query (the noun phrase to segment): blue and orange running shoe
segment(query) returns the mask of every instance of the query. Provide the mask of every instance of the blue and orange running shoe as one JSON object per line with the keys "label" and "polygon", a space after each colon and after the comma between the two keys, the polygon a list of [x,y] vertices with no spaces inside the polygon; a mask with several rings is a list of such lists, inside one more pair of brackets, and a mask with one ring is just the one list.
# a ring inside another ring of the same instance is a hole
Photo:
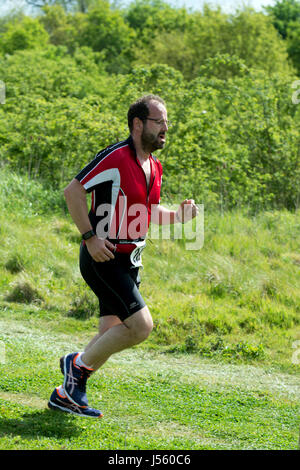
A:
{"label": "blue and orange running shoe", "polygon": [[[76,405],[80,407],[88,407],[88,402],[86,394],[86,382],[89,377],[93,371],[93,369],[89,369],[85,367],[76,365],[76,359],[80,353],[76,352],[67,355],[63,357],[63,364],[64,382],[63,384],[65,392],[69,400]],[[60,362],[62,368],[62,358]]]}
{"label": "blue and orange running shoe", "polygon": [[53,392],[48,403],[48,407],[53,410],[57,410],[77,415],[81,417],[95,418],[99,418],[103,417],[103,413],[99,410],[88,407],[80,407],[69,401],[67,397],[62,395],[60,392],[59,387],[56,387]]}

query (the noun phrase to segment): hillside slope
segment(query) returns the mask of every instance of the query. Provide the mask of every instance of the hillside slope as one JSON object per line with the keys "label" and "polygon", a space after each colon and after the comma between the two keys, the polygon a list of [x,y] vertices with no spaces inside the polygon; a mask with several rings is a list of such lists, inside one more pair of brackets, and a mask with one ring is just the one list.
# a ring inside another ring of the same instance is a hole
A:
{"label": "hillside slope", "polygon": [[194,251],[187,250],[183,240],[149,240],[143,259],[144,266],[141,289],[153,314],[154,330],[149,339],[142,345],[113,357],[91,381],[89,392],[93,405],[104,411],[105,417],[100,424],[82,422],[47,410],[47,400],[54,387],[62,382],[57,358],[73,349],[81,349],[95,332],[98,324],[98,305],[93,295],[85,286],[78,269],[79,237],[73,224],[65,212],[61,194],[46,190],[36,182],[1,170],[0,200],[3,209],[0,216],[1,237],[0,254],[0,411],[0,449],[296,449],[298,440],[299,390],[299,315],[300,213],[278,212],[258,214],[254,217],[241,212],[204,215],[205,240],[202,249]]}

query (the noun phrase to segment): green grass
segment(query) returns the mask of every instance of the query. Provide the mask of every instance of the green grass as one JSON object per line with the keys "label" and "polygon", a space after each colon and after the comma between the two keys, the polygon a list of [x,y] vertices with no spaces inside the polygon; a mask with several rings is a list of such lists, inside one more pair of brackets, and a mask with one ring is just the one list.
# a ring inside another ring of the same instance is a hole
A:
{"label": "green grass", "polygon": [[6,364],[1,364],[0,409],[0,449],[296,449],[298,440],[299,388],[297,378],[291,374],[281,373],[271,368],[240,364],[222,364],[192,355],[168,355],[154,351],[150,352],[138,347],[111,358],[100,372],[90,379],[89,396],[92,405],[100,408],[106,414],[102,420],[95,422],[47,410],[47,401],[54,387],[62,382],[57,359],[59,355],[71,349],[81,348],[85,341],[86,332],[76,336],[38,327],[18,321],[17,315],[7,311],[2,316],[1,324],[2,337],[6,345]]}
{"label": "green grass", "polygon": [[[3,208],[0,218],[0,351],[2,355],[0,389],[0,449],[297,449],[299,433],[299,365],[293,360],[300,337],[300,212],[275,211],[251,215],[242,210],[224,214],[205,214],[205,243],[200,251],[185,250],[182,242],[167,240],[149,242],[144,254],[141,290],[153,315],[154,329],[149,339],[142,345],[112,357],[99,372],[91,378],[88,391],[91,405],[101,408],[105,415],[101,421],[84,420],[47,410],[47,401],[54,387],[62,382],[57,359],[66,352],[82,349],[98,328],[97,301],[84,284],[78,269],[78,235],[74,226],[62,210],[63,205],[55,193],[48,199],[50,192],[28,180],[3,172],[0,198]],[[44,198],[41,212],[39,206],[39,198]]]}

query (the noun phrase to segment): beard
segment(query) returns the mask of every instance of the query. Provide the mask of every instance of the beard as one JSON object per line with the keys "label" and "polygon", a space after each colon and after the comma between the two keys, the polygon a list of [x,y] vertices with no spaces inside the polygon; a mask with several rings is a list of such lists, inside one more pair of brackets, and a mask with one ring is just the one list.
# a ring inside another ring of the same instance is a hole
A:
{"label": "beard", "polygon": [[165,132],[160,132],[155,134],[148,131],[144,126],[143,131],[141,137],[141,142],[143,150],[146,152],[152,153],[153,151],[164,148],[165,143]]}

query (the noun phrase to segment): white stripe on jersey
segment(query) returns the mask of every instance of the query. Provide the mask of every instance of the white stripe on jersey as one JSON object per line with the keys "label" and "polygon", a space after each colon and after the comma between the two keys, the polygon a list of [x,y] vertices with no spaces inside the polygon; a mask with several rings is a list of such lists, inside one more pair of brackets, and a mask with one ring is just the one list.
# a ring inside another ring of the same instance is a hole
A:
{"label": "white stripe on jersey", "polygon": [[[91,172],[95,170],[100,163],[101,163],[116,150],[115,148],[111,148],[109,153],[102,159],[86,174],[81,178],[80,182],[88,176]],[[100,156],[103,151],[103,153],[108,150],[106,149],[104,149],[104,150],[97,154],[95,158],[95,159],[99,156]],[[129,145],[128,144],[128,143],[125,144],[120,147],[117,148],[119,149],[123,148]],[[123,143],[124,142],[119,142],[116,144],[112,146],[115,147]],[[84,184],[85,189],[86,188],[86,184]]]}

